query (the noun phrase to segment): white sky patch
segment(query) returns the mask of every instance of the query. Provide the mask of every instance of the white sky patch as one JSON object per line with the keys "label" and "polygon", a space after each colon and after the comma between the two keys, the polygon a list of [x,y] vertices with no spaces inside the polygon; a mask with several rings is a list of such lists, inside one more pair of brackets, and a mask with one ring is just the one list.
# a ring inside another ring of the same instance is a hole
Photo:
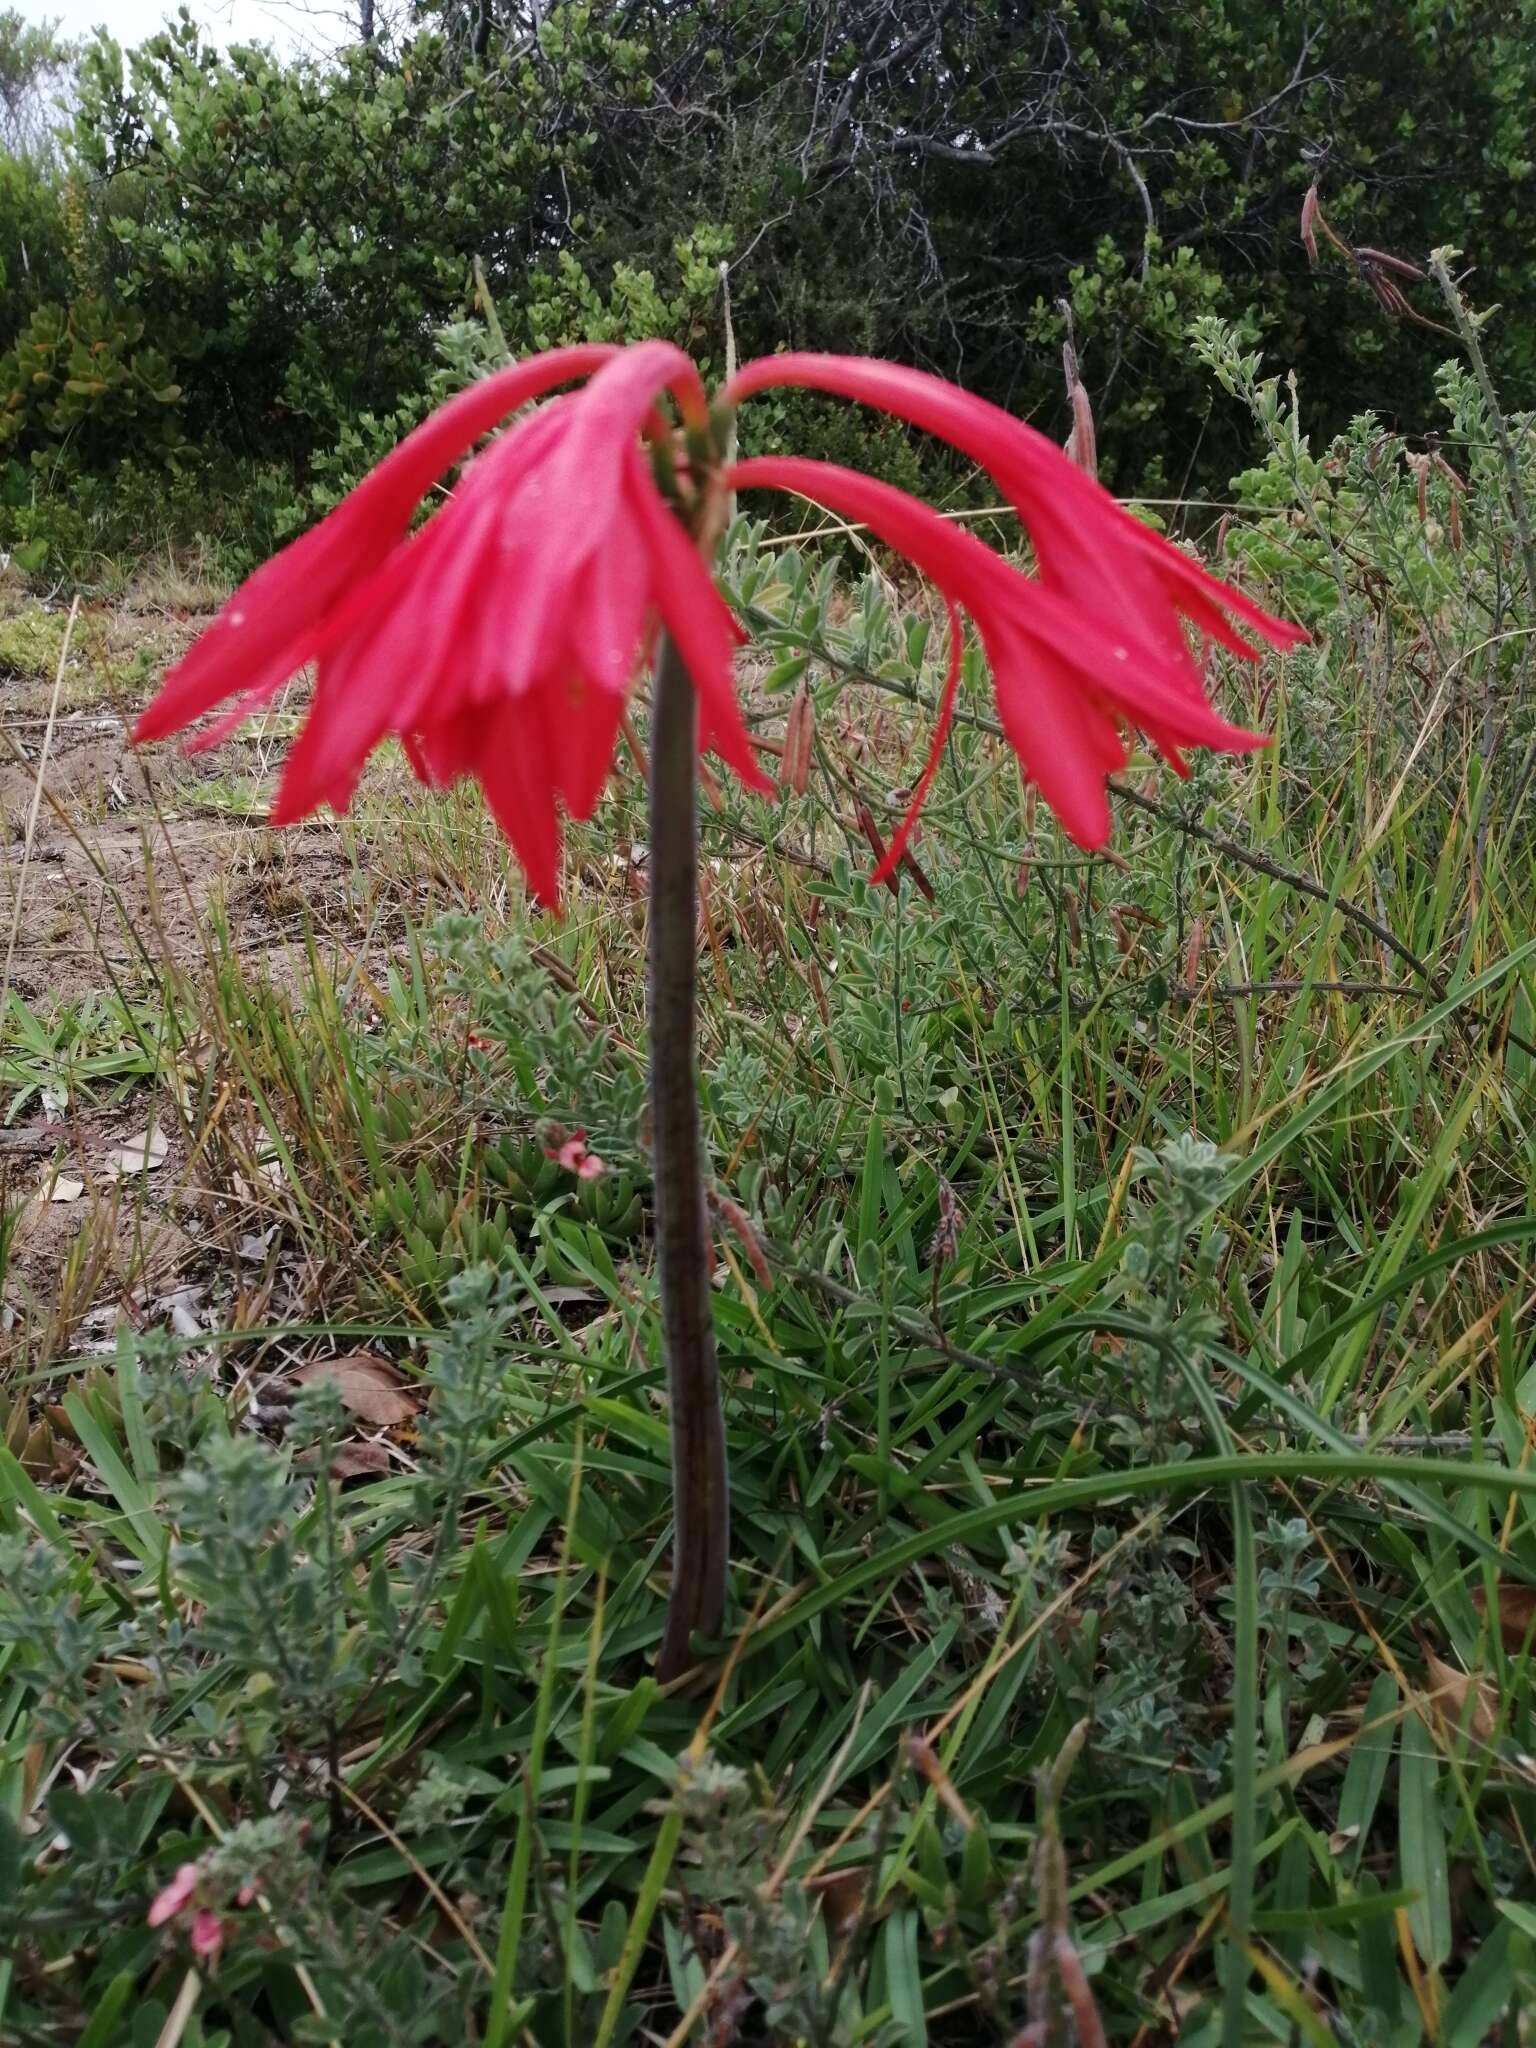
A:
{"label": "white sky patch", "polygon": [[[309,49],[322,54],[355,37],[356,12],[341,5],[305,5],[302,0],[189,0],[190,13],[212,42],[226,47],[232,43],[270,43],[285,51]],[[13,0],[26,20],[56,20],[64,36],[81,37],[103,26],[126,48],[143,41],[176,17],[176,0]]]}

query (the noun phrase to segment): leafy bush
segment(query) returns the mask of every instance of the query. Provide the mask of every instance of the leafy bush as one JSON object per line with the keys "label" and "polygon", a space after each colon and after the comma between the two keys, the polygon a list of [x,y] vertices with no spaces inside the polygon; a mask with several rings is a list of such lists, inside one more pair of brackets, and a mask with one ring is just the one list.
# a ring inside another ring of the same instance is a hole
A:
{"label": "leafy bush", "polygon": [[63,196],[56,179],[25,156],[0,152],[0,343],[8,345],[38,306],[65,299],[70,289]]}
{"label": "leafy bush", "polygon": [[143,320],[117,312],[93,294],[85,294],[69,306],[45,305],[32,314],[14,347],[0,356],[0,449],[33,449],[47,460],[73,442],[76,453],[110,452],[126,439],[147,454],[172,458],[188,448],[171,411],[181,394],[167,360],[155,348],[142,348]]}
{"label": "leafy bush", "polygon": [[[719,359],[718,264],[728,257],[742,352],[797,346],[863,350],[930,364],[1047,423],[1065,416],[1058,349],[1070,329],[1096,409],[1106,475],[1161,496],[1222,479],[1249,453],[1241,416],[1217,407],[1185,337],[1192,320],[1215,316],[1313,376],[1325,436],[1369,406],[1388,422],[1424,416],[1436,352],[1419,325],[1391,320],[1346,261],[1309,272],[1295,232],[1302,193],[1316,175],[1343,236],[1412,255],[1455,239],[1480,267],[1480,297],[1506,309],[1486,340],[1497,368],[1518,382],[1532,371],[1536,283],[1519,220],[1534,168],[1521,115],[1533,92],[1532,1],[1383,20],[1361,0],[1330,0],[1309,26],[1239,8],[1178,14],[1135,0],[1090,15],[1051,9],[1025,24],[996,0],[958,12],[924,0],[833,0],[829,10],[555,5],[537,16],[441,1],[402,39],[360,43],[326,59],[208,46],[188,18],[130,52],[102,39],[82,57],[65,160],[0,166],[0,347],[57,349],[56,333],[112,325],[114,362],[144,354],[147,375],[109,384],[94,441],[53,420],[11,390],[30,435],[77,466],[165,458],[168,423],[151,400],[125,415],[120,393],[180,385],[179,431],[296,478],[283,518],[289,530],[324,510],[472,361],[433,364],[432,336],[484,313],[477,264],[501,318],[480,359],[591,336],[666,334]],[[930,459],[918,443],[852,417],[837,428],[862,462],[905,480]],[[755,411],[761,444],[825,435],[827,411],[791,395]]]}

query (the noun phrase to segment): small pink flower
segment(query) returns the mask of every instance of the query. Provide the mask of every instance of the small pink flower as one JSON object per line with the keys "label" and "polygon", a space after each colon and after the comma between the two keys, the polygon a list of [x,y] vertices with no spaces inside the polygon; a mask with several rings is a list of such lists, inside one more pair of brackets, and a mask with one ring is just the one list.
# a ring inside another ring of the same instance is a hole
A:
{"label": "small pink flower", "polygon": [[220,1917],[210,1909],[204,1908],[197,1911],[192,1920],[189,1939],[193,1954],[202,1960],[216,1961],[223,1945],[225,1934],[224,1924]]}
{"label": "small pink flower", "polygon": [[575,1173],[581,1180],[592,1180],[606,1172],[606,1163],[596,1154],[587,1149],[584,1130],[579,1130],[575,1135],[567,1139],[551,1154],[565,1170]]}
{"label": "small pink flower", "polygon": [[200,1869],[196,1862],[188,1862],[179,1866],[172,1879],[155,1897],[146,1916],[149,1927],[159,1927],[180,1913],[189,1902],[199,1881]]}

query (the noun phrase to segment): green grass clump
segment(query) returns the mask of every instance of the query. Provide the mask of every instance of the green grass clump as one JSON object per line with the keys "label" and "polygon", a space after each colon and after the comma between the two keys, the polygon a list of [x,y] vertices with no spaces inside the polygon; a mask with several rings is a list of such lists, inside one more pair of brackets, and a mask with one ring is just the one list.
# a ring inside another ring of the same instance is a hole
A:
{"label": "green grass clump", "polygon": [[[942,635],[882,576],[738,525],[726,573],[762,653],[752,713],[767,737],[803,679],[817,712],[816,766],[806,796],[707,808],[703,1035],[737,1547],[729,1628],[677,1686],[650,1675],[666,1594],[669,1500],[643,1109],[643,785],[627,770],[574,848],[567,920],[534,917],[474,799],[369,783],[281,974],[214,913],[200,953],[167,964],[159,1017],[112,1048],[77,1020],[81,1081],[115,1090],[150,1043],[184,1211],[202,1219],[206,1313],[189,1327],[138,1299],[105,1358],[85,1301],[9,1329],[0,1500],[0,2032],[26,2042],[936,2043],[1093,2040],[1207,2043],[1474,2044],[1515,2037],[1536,2003],[1533,1741],[1536,1049],[1529,551],[1486,402],[1448,375],[1450,481],[1371,421],[1315,459],[1280,397],[1213,329],[1202,344],[1269,437],[1226,540],[1226,567],[1312,628],[1313,646],[1255,671],[1216,665],[1218,700],[1277,734],[1267,754],[1198,764],[1191,784],[1124,776],[1113,862],[1081,855],[1021,790],[976,668],[915,851],[934,896],[870,889],[857,807],[890,817],[923,758]],[[9,1084],[39,1088],[45,1027],[29,1009]],[[579,1128],[609,1171],[581,1183],[551,1156]],[[196,1889],[155,1929],[149,1903],[190,1862]],[[1503,422],[1536,503],[1531,434]]]}

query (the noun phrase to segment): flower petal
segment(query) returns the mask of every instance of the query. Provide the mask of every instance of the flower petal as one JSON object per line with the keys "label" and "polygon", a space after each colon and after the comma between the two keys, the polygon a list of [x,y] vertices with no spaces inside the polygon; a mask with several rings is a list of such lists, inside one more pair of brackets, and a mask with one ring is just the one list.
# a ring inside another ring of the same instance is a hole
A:
{"label": "flower petal", "polygon": [[876,407],[947,440],[991,474],[1009,497],[1034,542],[1042,581],[1069,596],[1115,609],[1135,635],[1171,658],[1179,658],[1181,597],[1201,587],[1208,601],[1243,617],[1255,632],[1278,647],[1306,638],[1298,628],[1274,618],[1204,572],[1125,511],[1110,494],[1066,457],[1048,438],[988,401],[927,373],[880,360],[800,352],[749,361],[726,386],[724,398],[733,403],[767,388],[789,385],[826,390]]}
{"label": "flower petal", "polygon": [[525,702],[513,699],[504,705],[491,724],[473,765],[490,809],[523,868],[537,902],[558,911],[561,835],[549,765],[542,755],[542,734],[536,723],[530,723]]}
{"label": "flower petal", "polygon": [[165,736],[191,723],[230,695],[275,689],[311,657],[320,626],[348,586],[380,565],[405,535],[417,505],[430,486],[481,437],[521,405],[574,378],[586,376],[618,352],[611,344],[587,344],[543,353],[480,381],[438,409],[381,462],[324,521],[276,555],[243,584],[180,663],[174,666],[133,730],[135,743]]}
{"label": "flower petal", "polygon": [[154,1898],[146,1916],[146,1922],[151,1928],[163,1925],[182,1911],[195,1891],[200,1879],[200,1866],[195,1862],[184,1862],[177,1869],[171,1879]]}
{"label": "flower petal", "polygon": [[933,738],[926,763],[896,832],[871,878],[872,885],[883,883],[899,865],[935,776],[951,726],[963,659],[963,622],[954,600],[946,597],[949,635],[949,659]]}
{"label": "flower petal", "polygon": [[662,501],[637,451],[632,455],[625,480],[630,510],[656,564],[655,602],[692,679],[700,704],[700,746],[717,752],[752,789],[771,794],[772,783],[758,765],[742,716],[732,674],[734,649],[741,638],[735,620],[719,596],[706,566]]}
{"label": "flower petal", "polygon": [[[1168,749],[1197,744],[1242,751],[1265,742],[1220,720],[1178,653],[1161,652],[1132,637],[1113,639],[1094,612],[1016,570],[981,542],[905,492],[855,471],[803,458],[765,457],[745,460],[728,472],[727,485],[741,490],[763,485],[793,490],[849,518],[861,521],[902,552],[979,626],[993,672],[995,694],[1008,737],[1069,833],[1085,845],[1103,845],[1109,822],[1104,777],[1124,765],[1124,751],[1112,712],[1153,732]],[[888,852],[881,873],[893,865]]]}

